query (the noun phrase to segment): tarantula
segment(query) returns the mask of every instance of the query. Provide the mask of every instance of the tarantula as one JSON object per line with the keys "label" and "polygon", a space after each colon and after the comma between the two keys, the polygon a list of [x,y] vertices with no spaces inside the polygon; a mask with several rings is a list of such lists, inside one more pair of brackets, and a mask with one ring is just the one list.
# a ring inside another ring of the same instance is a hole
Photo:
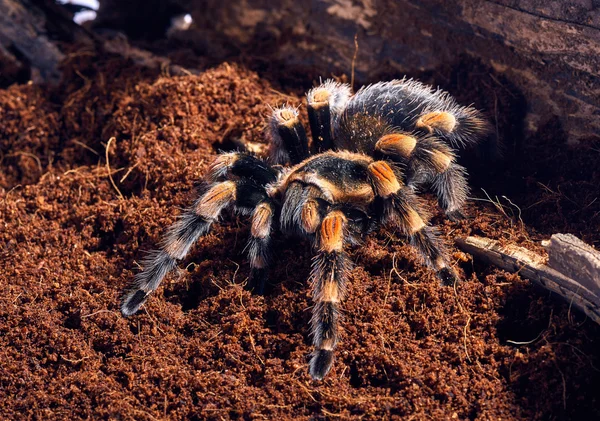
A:
{"label": "tarantula", "polygon": [[428,224],[426,214],[415,193],[424,187],[430,187],[450,219],[459,218],[468,193],[465,168],[456,163],[455,147],[474,145],[488,130],[488,125],[478,110],[458,105],[450,95],[415,81],[405,79],[377,83],[361,89],[352,96],[350,85],[327,81],[307,93],[308,114],[312,138],[311,146],[296,108],[285,106],[273,110],[267,130],[271,143],[270,162],[246,153],[237,152],[220,154],[212,165],[198,198],[167,231],[160,249],[151,253],[143,262],[143,270],[136,275],[130,288],[122,298],[121,313],[126,316],[134,314],[200,237],[208,233],[211,225],[230,204],[237,213],[251,216],[250,240],[247,247],[251,269],[250,282],[256,292],[262,295],[267,277],[267,268],[272,260],[271,239],[276,230],[291,234],[299,234],[312,240],[315,253],[310,279],[314,303],[311,322],[314,349],[308,369],[313,379],[322,379],[330,370],[339,336],[340,304],[343,299],[351,268],[346,246],[358,243],[362,236],[384,224],[400,229],[419,252],[425,263],[435,271],[443,284],[452,284],[459,278],[448,262],[448,254],[434,227]]}

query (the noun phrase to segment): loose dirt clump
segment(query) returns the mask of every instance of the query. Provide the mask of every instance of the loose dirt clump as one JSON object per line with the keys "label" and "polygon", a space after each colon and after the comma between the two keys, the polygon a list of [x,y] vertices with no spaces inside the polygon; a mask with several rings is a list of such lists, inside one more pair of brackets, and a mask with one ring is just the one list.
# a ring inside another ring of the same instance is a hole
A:
{"label": "loose dirt clump", "polygon": [[46,97],[42,87],[30,84],[26,85],[14,85],[3,92],[0,96],[0,158],[2,169],[0,176],[0,187],[9,188],[18,183],[30,184],[38,180],[41,175],[51,166],[54,159],[55,151],[60,142],[60,117]]}
{"label": "loose dirt clump", "polygon": [[[303,102],[297,94],[283,95],[272,77],[268,81],[242,66],[224,63],[195,75],[174,77],[139,68],[113,56],[71,55],[64,68],[74,76],[57,89],[18,85],[0,92],[0,143],[2,150],[0,186],[0,357],[0,417],[4,419],[313,419],[337,418],[482,419],[591,419],[600,416],[597,392],[600,383],[598,347],[600,328],[554,297],[519,277],[472,261],[470,257],[454,249],[453,261],[465,280],[454,287],[441,287],[433,274],[419,264],[413,251],[395,231],[379,231],[351,253],[355,266],[344,309],[344,335],[333,370],[323,383],[311,381],[308,375],[310,296],[307,282],[312,258],[309,243],[276,237],[278,255],[267,294],[260,298],[243,289],[249,270],[244,251],[249,228],[245,218],[226,217],[180,264],[179,276],[170,276],[138,315],[125,320],[118,311],[119,294],[139,269],[137,262],[160,241],[162,232],[193,199],[193,187],[218,151],[243,143],[261,149],[265,117],[271,105]],[[449,244],[455,236],[482,235],[538,249],[537,240],[556,229],[577,233],[584,227],[572,208],[557,211],[552,203],[564,203],[561,194],[583,205],[578,214],[591,218],[596,205],[586,203],[587,182],[573,169],[585,156],[561,145],[560,165],[542,174],[542,165],[532,166],[507,195],[500,186],[471,203],[468,220],[448,222],[429,199],[434,217]],[[534,159],[525,157],[501,169],[493,179],[519,180]],[[541,137],[533,142],[538,157],[548,157],[549,139]],[[588,241],[599,242],[598,230],[592,229],[584,236]],[[499,131],[510,129],[499,114]],[[523,212],[500,197],[504,194],[522,208]],[[490,186],[476,177],[473,184]],[[532,191],[540,183],[547,188]]]}

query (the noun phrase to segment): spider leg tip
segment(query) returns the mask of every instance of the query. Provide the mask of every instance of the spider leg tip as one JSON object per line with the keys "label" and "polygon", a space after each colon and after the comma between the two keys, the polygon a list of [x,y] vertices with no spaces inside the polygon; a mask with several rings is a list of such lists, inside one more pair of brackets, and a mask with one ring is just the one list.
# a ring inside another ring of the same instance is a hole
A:
{"label": "spider leg tip", "polygon": [[333,363],[334,355],[333,351],[329,350],[322,350],[315,350],[311,359],[309,372],[313,380],[321,380],[327,375],[330,370]]}
{"label": "spider leg tip", "polygon": [[146,300],[148,295],[145,291],[139,289],[134,291],[128,292],[123,298],[120,310],[123,316],[127,317],[135,314]]}
{"label": "spider leg tip", "polygon": [[450,211],[446,213],[447,216],[449,220],[453,222],[457,222],[464,219],[467,219],[467,217],[459,208],[458,210]]}
{"label": "spider leg tip", "polygon": [[456,272],[450,267],[446,266],[438,271],[438,276],[443,286],[452,286],[459,281],[459,278]]}

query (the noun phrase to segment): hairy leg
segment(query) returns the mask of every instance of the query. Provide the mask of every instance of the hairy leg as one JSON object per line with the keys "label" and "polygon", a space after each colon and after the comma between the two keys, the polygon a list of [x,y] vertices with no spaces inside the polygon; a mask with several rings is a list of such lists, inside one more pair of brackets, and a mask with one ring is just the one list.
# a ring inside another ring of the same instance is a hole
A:
{"label": "hairy leg", "polygon": [[405,164],[408,168],[408,186],[416,190],[424,184],[430,184],[438,199],[440,205],[451,219],[455,219],[461,216],[460,212],[466,202],[468,191],[468,185],[466,179],[466,170],[456,163],[456,157],[451,147],[433,136],[420,136],[414,133],[394,133],[383,136],[376,144],[375,150],[397,162]]}
{"label": "hairy leg", "polygon": [[313,153],[319,153],[333,148],[332,129],[336,122],[340,118],[351,95],[350,85],[342,84],[329,80],[317,87],[310,90],[307,94],[308,112],[309,120],[313,142]]}
{"label": "hairy leg", "polygon": [[471,107],[464,107],[458,105],[447,97],[443,97],[442,104],[437,105],[442,108],[430,110],[421,114],[415,121],[415,129],[428,133],[436,135],[453,146],[462,147],[469,145],[474,145],[479,142],[481,138],[489,134],[491,130],[489,124],[480,112]]}
{"label": "hairy leg", "polygon": [[298,113],[296,109],[288,106],[284,106],[273,110],[272,114],[269,120],[268,130],[270,134],[272,143],[270,153],[274,162],[278,164],[285,164],[290,163],[293,165],[298,163],[308,157],[308,141],[304,127],[298,117]]}
{"label": "hairy leg", "polygon": [[333,363],[335,349],[339,339],[340,302],[343,300],[351,266],[351,262],[343,249],[345,242],[345,233],[348,221],[345,215],[339,210],[333,210],[327,214],[322,221],[317,234],[317,242],[318,252],[314,259],[311,277],[312,292],[314,304],[311,322],[314,351],[310,363],[310,374],[313,379],[320,380],[328,373]]}
{"label": "hairy leg", "polygon": [[141,306],[152,292],[156,290],[166,275],[175,268],[177,260],[185,258],[191,248],[198,239],[208,233],[212,224],[219,216],[224,208],[231,204],[235,205],[236,210],[243,213],[250,213],[256,205],[267,198],[264,188],[248,181],[234,181],[230,180],[214,184],[197,200],[191,208],[187,209],[167,231],[159,250],[151,252],[142,262],[143,270],[135,276],[133,281],[129,288],[122,297],[121,311],[123,315],[128,316],[138,311]]}
{"label": "hairy leg", "polygon": [[250,289],[259,295],[263,294],[268,275],[267,270],[271,260],[271,236],[273,228],[274,207],[271,201],[268,199],[259,203],[256,207],[252,215],[251,234],[248,244],[248,253],[251,270],[249,282]]}
{"label": "hairy leg", "polygon": [[411,245],[416,248],[426,264],[435,270],[443,284],[453,283],[457,279],[456,272],[448,265],[447,252],[435,229],[426,223],[426,214],[411,189],[405,187],[389,164],[385,161],[376,161],[369,166],[369,173],[376,193],[382,198],[383,206],[381,217],[382,223],[399,227],[404,234],[408,236]]}
{"label": "hairy leg", "polygon": [[208,174],[206,178],[212,181],[220,181],[240,179],[246,179],[251,180],[262,186],[276,181],[278,174],[277,170],[262,160],[248,153],[237,152],[221,153],[212,163]]}

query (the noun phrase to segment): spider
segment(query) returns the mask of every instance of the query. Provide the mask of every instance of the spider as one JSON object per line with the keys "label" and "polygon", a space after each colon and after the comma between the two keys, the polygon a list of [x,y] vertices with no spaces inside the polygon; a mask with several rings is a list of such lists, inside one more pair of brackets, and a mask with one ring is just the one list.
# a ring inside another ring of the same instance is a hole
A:
{"label": "spider", "polygon": [[251,217],[250,236],[247,248],[251,269],[249,283],[257,294],[262,294],[267,280],[267,269],[272,260],[270,245],[275,231],[304,236],[311,240],[315,254],[310,279],[314,304],[310,323],[314,348],[309,365],[310,376],[317,381],[323,379],[331,368],[339,338],[340,308],[352,266],[346,250],[351,245],[358,244],[365,235],[383,225],[392,226],[406,235],[425,263],[436,272],[443,285],[451,285],[459,278],[449,263],[447,251],[435,228],[431,226],[416,193],[429,186],[450,219],[460,218],[468,193],[465,168],[457,164],[455,148],[473,145],[488,132],[488,124],[479,111],[471,107],[460,106],[450,95],[413,80],[402,79],[370,85],[353,94],[349,85],[329,80],[307,92],[307,107],[312,139],[310,146],[297,109],[287,106],[274,109],[268,121],[267,133],[270,140],[270,159],[265,160],[244,152],[221,153],[213,163],[197,199],[167,231],[159,250],[151,252],[143,262],[143,270],[137,274],[122,299],[121,312],[125,317],[134,314],[200,237],[206,234],[225,208],[231,205],[236,212]]}

